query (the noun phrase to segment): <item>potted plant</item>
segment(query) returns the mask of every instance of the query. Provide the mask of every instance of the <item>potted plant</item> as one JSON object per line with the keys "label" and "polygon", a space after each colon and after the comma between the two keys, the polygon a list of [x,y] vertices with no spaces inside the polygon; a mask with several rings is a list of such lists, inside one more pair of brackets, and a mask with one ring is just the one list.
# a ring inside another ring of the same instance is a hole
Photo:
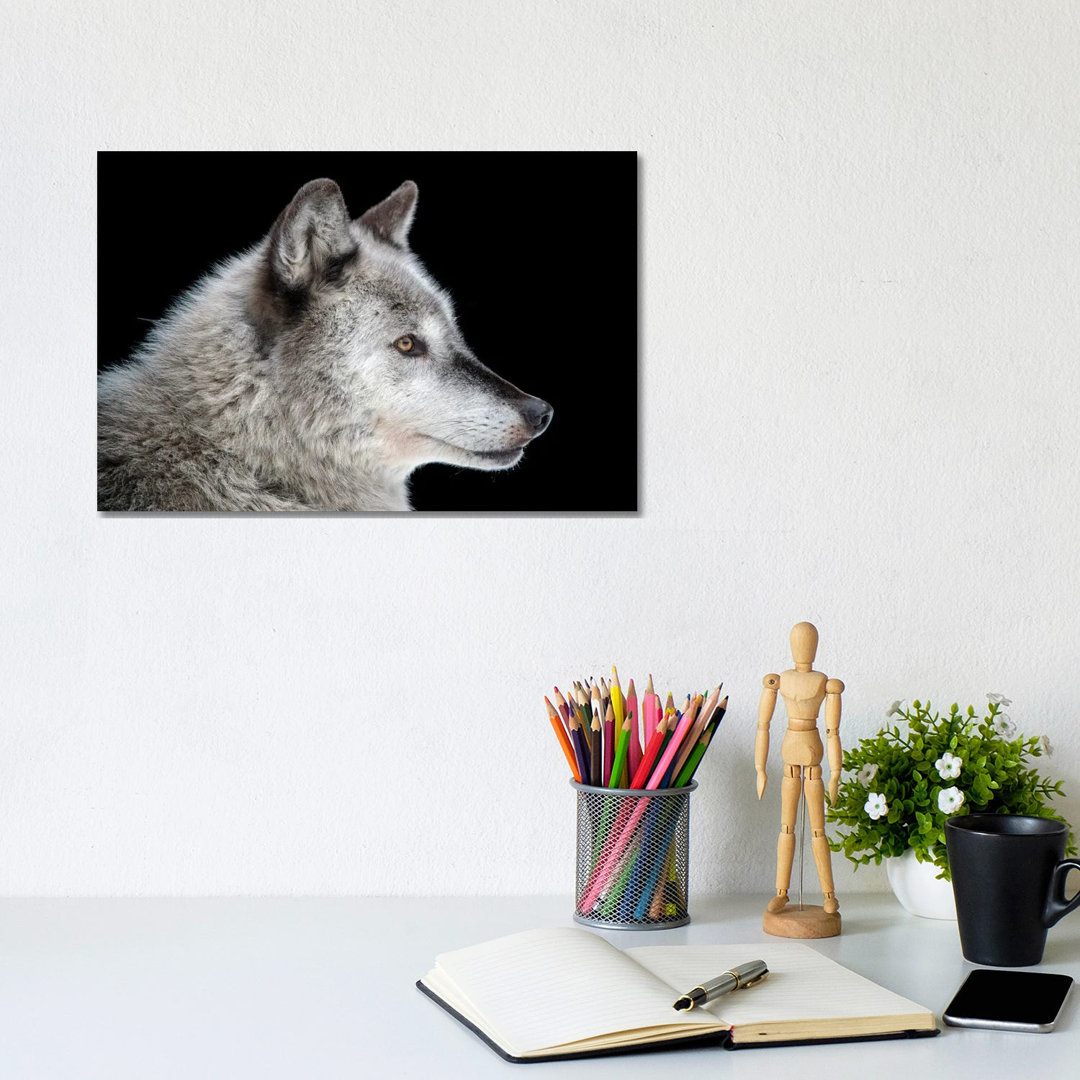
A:
{"label": "potted plant", "polygon": [[[1028,762],[1052,751],[1047,738],[1021,736],[1009,716],[1000,710],[1012,702],[996,694],[989,694],[986,714],[979,718],[973,705],[962,711],[956,703],[943,718],[929,704],[914,700],[909,708],[895,701],[886,715],[897,720],[844,753],[842,778],[837,800],[828,808],[828,819],[839,826],[831,849],[842,853],[857,866],[885,861],[892,889],[907,909],[927,917],[954,918],[944,827],[947,818],[972,812],[1033,815],[1066,820],[1047,807],[1047,800],[1063,794],[1061,782],[1045,781]],[[1070,856],[1077,851],[1072,833],[1067,844]]]}

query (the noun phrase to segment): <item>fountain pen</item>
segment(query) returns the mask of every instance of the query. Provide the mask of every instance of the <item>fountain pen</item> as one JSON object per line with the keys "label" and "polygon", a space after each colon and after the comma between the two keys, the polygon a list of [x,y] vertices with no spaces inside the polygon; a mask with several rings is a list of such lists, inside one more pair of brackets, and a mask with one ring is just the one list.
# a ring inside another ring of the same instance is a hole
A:
{"label": "fountain pen", "polygon": [[675,1010],[685,1011],[704,1004],[731,991],[747,988],[758,983],[768,975],[768,969],[764,961],[756,960],[730,969],[718,977],[695,987],[677,1000],[673,1006]]}

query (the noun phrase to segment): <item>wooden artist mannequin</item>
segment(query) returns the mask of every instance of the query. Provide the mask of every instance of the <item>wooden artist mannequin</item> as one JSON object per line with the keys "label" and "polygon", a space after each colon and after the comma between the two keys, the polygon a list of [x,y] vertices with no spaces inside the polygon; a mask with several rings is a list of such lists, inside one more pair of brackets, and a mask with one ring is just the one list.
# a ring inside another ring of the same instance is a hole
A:
{"label": "wooden artist mannequin", "polygon": [[[812,668],[818,645],[818,632],[812,624],[802,621],[791,630],[790,640],[795,669],[764,676],[755,747],[758,799],[765,791],[770,725],[778,694],[783,698],[788,717],[788,728],[780,748],[783,762],[781,825],[777,851],[776,895],[768,902],[763,922],[764,931],[778,936],[804,938],[822,938],[840,934],[840,916],[834,890],[829,847],[825,831],[825,809],[821,762],[825,751],[817,727],[817,716],[824,700],[826,743],[830,770],[829,793],[830,803],[837,799],[842,759],[839,731],[843,683]],[[804,793],[810,825],[812,850],[825,905],[788,907],[788,893],[796,844],[795,829],[799,800]]]}

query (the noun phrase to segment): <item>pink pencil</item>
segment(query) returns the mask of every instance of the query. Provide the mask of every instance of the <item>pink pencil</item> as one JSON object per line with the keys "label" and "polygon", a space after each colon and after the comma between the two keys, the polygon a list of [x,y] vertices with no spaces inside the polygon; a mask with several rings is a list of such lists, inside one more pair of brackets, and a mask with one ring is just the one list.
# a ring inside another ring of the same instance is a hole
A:
{"label": "pink pencil", "polygon": [[677,776],[699,739],[708,721],[711,717],[719,697],[722,683],[712,693],[697,712],[695,722],[690,734],[686,739],[683,747],[676,759],[673,776]]}
{"label": "pink pencil", "polygon": [[[639,822],[651,800],[647,798],[641,798],[614,845],[594,874],[579,910],[586,912],[590,910],[610,880],[612,869],[617,865],[619,858],[629,843]],[[645,790],[656,790],[659,785],[693,722],[693,715],[684,715],[648,781]]]}
{"label": "pink pencil", "polygon": [[643,718],[645,725],[645,742],[649,741],[648,737],[654,731],[662,716],[662,711],[659,697],[654,691],[652,678],[650,674],[643,702]]}
{"label": "pink pencil", "polygon": [[642,752],[640,737],[640,730],[638,701],[633,679],[630,679],[626,702],[627,715],[633,717],[629,747],[628,769],[629,777],[633,776],[641,760]]}
{"label": "pink pencil", "polygon": [[653,790],[658,787],[666,772],[692,726],[695,718],[693,711],[689,710],[682,717],[671,739],[667,745],[646,785],[646,790]]}

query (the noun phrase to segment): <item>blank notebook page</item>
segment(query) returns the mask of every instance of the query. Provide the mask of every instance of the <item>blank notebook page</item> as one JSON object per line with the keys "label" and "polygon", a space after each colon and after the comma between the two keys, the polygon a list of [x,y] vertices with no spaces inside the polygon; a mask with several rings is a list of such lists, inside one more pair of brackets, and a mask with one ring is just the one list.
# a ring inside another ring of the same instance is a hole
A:
{"label": "blank notebook page", "polygon": [[[483,1020],[491,1035],[504,1046],[522,1051],[552,1047],[606,1033],[644,1027],[692,1022],[714,1027],[715,1018],[705,1015],[693,1019],[672,1009],[672,995],[628,956],[591,932],[569,928],[554,928],[526,932],[438,956],[436,964],[461,993],[466,993],[469,1011]],[[439,981],[431,989],[442,989]]]}
{"label": "blank notebook page", "polygon": [[681,994],[709,979],[716,978],[726,970],[755,959],[764,959],[771,973],[760,985],[726,994],[704,1007],[706,1011],[731,1024],[898,1015],[926,1012],[925,1008],[868,980],[802,944],[787,942],[775,944],[763,943],[746,946],[659,946],[627,949],[627,954]]}

